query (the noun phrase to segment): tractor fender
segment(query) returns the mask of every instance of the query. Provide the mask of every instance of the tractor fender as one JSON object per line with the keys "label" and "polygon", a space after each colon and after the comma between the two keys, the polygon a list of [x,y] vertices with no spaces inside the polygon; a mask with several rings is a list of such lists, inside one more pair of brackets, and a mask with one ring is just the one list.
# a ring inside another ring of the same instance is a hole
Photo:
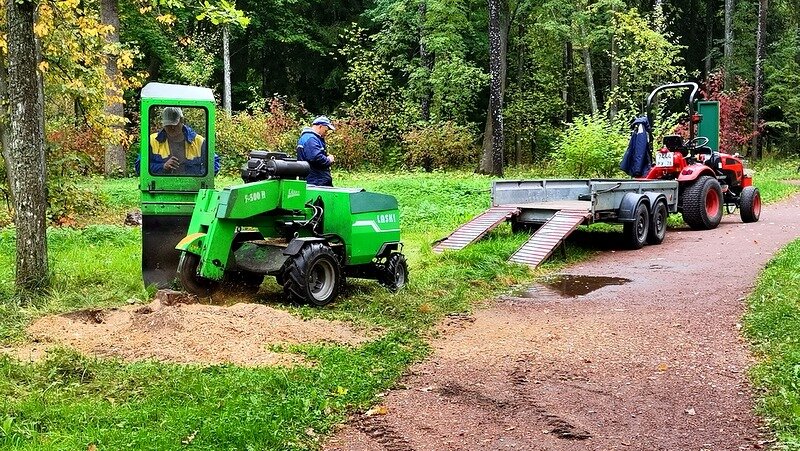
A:
{"label": "tractor fender", "polygon": [[647,206],[649,211],[651,204],[647,194],[642,194],[630,192],[630,193],[625,194],[620,204],[618,211],[618,221],[623,222],[631,222],[635,220],[635,213],[637,208],[640,203],[644,202]]}
{"label": "tractor fender", "polygon": [[311,243],[318,242],[327,243],[326,239],[319,237],[298,237],[289,242],[288,246],[282,251],[283,255],[292,256],[299,254],[302,249],[306,244]]}
{"label": "tractor fender", "polygon": [[184,238],[176,245],[175,249],[188,252],[195,254],[200,255],[205,237],[206,237],[206,233],[195,233],[188,235]]}
{"label": "tractor fender", "polygon": [[712,169],[705,165],[701,163],[694,163],[694,164],[686,166],[681,172],[677,179],[679,183],[690,182],[694,181],[701,176],[706,175],[716,178],[716,175]]}

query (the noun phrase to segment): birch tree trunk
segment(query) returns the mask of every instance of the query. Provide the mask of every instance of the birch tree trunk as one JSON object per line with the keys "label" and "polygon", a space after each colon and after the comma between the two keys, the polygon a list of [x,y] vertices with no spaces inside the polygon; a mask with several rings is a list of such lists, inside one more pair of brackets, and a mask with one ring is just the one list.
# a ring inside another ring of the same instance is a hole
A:
{"label": "birch tree trunk", "polygon": [[724,86],[726,89],[730,87],[731,77],[731,62],[733,54],[733,38],[732,19],[734,8],[734,0],[725,0],[724,13],[724,41],[723,50],[725,75]]}
{"label": "birch tree trunk", "polygon": [[[111,83],[106,87],[106,98],[105,113],[111,118],[113,130],[121,134],[124,129],[124,106],[122,100],[123,92],[116,83],[119,73],[117,65],[117,56],[109,55],[106,63],[105,72]],[[105,176],[124,176],[126,167],[125,148],[118,142],[105,146],[104,170]],[[113,30],[107,35],[107,42],[114,44],[119,44],[119,30],[120,26],[118,4],[117,0],[101,0],[101,19],[103,24],[112,26]]]}
{"label": "birch tree trunk", "polygon": [[573,93],[573,74],[574,70],[573,66],[574,60],[573,44],[572,41],[566,41],[564,48],[564,65],[565,81],[564,86],[562,89],[562,98],[565,104],[564,119],[565,123],[571,123],[573,119],[574,98]]}
{"label": "birch tree trunk", "polygon": [[587,87],[591,108],[592,114],[596,114],[598,111],[598,107],[594,82],[593,77],[593,73],[590,50],[587,41],[587,35],[582,26],[581,28],[581,34],[584,42],[583,49],[583,54]]}
{"label": "birch tree trunk", "polygon": [[765,58],[766,48],[766,26],[767,18],[768,0],[759,0],[758,21],[756,43],[756,57],[754,89],[754,123],[753,125],[755,133],[752,141],[753,153],[753,158],[758,159],[761,155],[761,142],[759,134],[760,110],[763,91],[763,62]]}
{"label": "birch tree trunk", "polygon": [[232,113],[231,88],[231,69],[230,60],[229,37],[229,25],[225,24],[222,28],[223,36],[224,81],[223,94],[223,107],[229,117]]}
{"label": "birch tree trunk", "polygon": [[25,295],[47,287],[49,274],[48,270],[46,232],[46,196],[45,177],[46,171],[44,145],[43,104],[42,80],[38,71],[38,49],[33,29],[36,4],[30,0],[6,0],[6,13],[8,28],[8,86],[13,88],[8,91],[9,119],[8,147],[3,148],[14,207],[16,234],[16,289]]}
{"label": "birch tree trunk", "polygon": [[426,122],[430,120],[430,107],[432,99],[432,92],[428,84],[431,72],[433,68],[433,57],[428,50],[425,40],[426,32],[426,28],[427,5],[426,0],[422,0],[419,4],[418,9],[418,15],[420,23],[419,30],[419,47],[421,63],[427,72],[427,77],[420,102],[420,114],[422,119]]}
{"label": "birch tree trunk", "polygon": [[491,79],[490,84],[490,97],[486,128],[484,137],[483,154],[478,172],[502,177],[503,171],[504,132],[503,127],[503,97],[505,84],[507,35],[509,26],[507,4],[505,0],[489,0],[489,62]]}

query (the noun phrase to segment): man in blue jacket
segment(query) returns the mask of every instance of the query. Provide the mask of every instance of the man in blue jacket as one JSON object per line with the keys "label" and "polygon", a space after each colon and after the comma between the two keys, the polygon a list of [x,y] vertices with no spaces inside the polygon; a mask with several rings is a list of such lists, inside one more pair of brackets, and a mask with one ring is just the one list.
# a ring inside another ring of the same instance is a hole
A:
{"label": "man in blue jacket", "polygon": [[[162,128],[159,132],[151,134],[149,138],[149,166],[151,174],[191,175],[203,176],[206,172],[205,165],[207,158],[207,145],[205,139],[184,123],[183,109],[176,107],[166,107],[162,112]],[[214,174],[218,174],[220,167],[220,157],[214,154]],[[134,165],[135,173],[139,175],[141,162],[138,156]]]}
{"label": "man in blue jacket", "polygon": [[326,148],[325,137],[329,131],[334,131],[335,129],[330,120],[325,116],[319,116],[312,121],[311,127],[305,127],[302,132],[296,147],[298,161],[307,161],[310,166],[310,172],[306,179],[309,184],[320,186],[333,186],[330,168],[332,163],[334,163],[334,156],[327,153]]}

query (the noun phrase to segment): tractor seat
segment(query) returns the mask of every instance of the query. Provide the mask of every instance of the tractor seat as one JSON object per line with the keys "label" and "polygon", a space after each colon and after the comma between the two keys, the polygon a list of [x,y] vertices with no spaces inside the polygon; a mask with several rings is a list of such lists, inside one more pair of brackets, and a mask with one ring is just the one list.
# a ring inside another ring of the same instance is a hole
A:
{"label": "tractor seat", "polygon": [[663,137],[663,145],[668,149],[673,152],[680,152],[683,156],[687,156],[687,151],[684,145],[683,137],[679,135],[667,135]]}

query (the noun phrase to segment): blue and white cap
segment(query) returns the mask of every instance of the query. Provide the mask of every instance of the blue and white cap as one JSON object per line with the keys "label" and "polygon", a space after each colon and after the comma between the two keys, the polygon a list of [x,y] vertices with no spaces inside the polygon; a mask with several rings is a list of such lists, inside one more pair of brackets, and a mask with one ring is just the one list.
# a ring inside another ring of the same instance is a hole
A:
{"label": "blue and white cap", "polygon": [[324,116],[319,116],[313,120],[312,125],[323,125],[327,127],[329,129],[333,131],[335,128],[328,117]]}

